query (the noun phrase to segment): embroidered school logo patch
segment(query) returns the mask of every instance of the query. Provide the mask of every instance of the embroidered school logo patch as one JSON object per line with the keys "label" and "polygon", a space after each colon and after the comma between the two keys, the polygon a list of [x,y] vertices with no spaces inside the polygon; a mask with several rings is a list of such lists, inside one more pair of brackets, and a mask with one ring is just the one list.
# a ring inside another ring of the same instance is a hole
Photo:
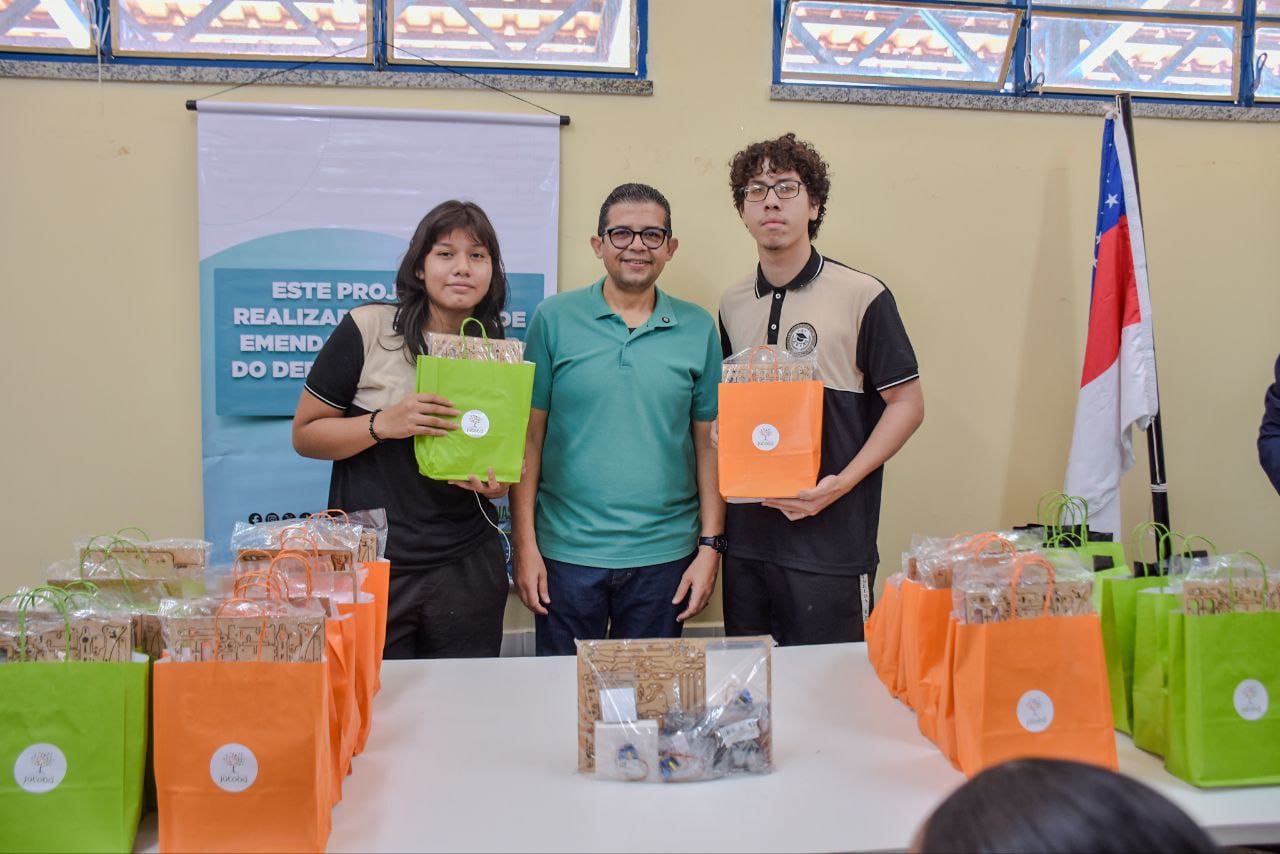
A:
{"label": "embroidered school logo patch", "polygon": [[1269,697],[1266,687],[1259,681],[1255,679],[1245,679],[1239,683],[1234,692],[1233,700],[1237,712],[1242,719],[1249,721],[1259,720],[1265,715],[1269,706]]}
{"label": "embroidered school logo patch", "polygon": [[14,765],[14,778],[17,785],[28,793],[41,794],[51,791],[59,786],[67,774],[67,761],[64,753],[55,745],[47,743],[37,743],[29,746],[19,754]]}
{"label": "embroidered school logo patch", "polygon": [[817,345],[817,334],[815,328],[807,322],[796,323],[788,332],[785,341],[786,350],[793,356],[805,356],[813,353]]}
{"label": "embroidered school logo patch", "polygon": [[487,415],[479,410],[471,410],[463,414],[461,421],[461,429],[468,437],[479,438],[484,436],[489,432],[490,424]]}
{"label": "embroidered school logo patch", "polygon": [[1037,690],[1031,690],[1024,693],[1018,701],[1016,714],[1020,724],[1029,732],[1034,733],[1042,732],[1051,725],[1054,715],[1054,706],[1050,697],[1044,692]]}
{"label": "embroidered school logo patch", "polygon": [[752,443],[758,449],[764,451],[770,451],[777,447],[780,440],[780,435],[778,429],[774,426],[768,423],[764,423],[757,426],[752,433]]}
{"label": "embroidered school logo patch", "polygon": [[228,743],[214,751],[210,764],[210,772],[213,783],[225,791],[235,793],[241,792],[253,785],[258,775],[258,763],[252,750],[242,744]]}

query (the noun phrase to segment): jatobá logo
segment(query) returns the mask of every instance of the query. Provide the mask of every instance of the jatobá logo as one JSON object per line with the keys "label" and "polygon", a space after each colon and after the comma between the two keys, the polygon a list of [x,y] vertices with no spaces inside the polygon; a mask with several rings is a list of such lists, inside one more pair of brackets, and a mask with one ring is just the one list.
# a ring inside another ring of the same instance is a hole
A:
{"label": "jatob\u00e1 logo", "polygon": [[36,794],[48,792],[58,787],[64,779],[67,772],[67,761],[64,753],[56,745],[45,743],[37,743],[29,746],[19,754],[14,766],[15,783],[25,791]]}
{"label": "jatob\u00e1 logo", "polygon": [[228,743],[215,750],[210,763],[210,773],[212,780],[219,788],[229,792],[241,792],[253,785],[258,775],[258,765],[256,757],[251,749],[239,743]]}

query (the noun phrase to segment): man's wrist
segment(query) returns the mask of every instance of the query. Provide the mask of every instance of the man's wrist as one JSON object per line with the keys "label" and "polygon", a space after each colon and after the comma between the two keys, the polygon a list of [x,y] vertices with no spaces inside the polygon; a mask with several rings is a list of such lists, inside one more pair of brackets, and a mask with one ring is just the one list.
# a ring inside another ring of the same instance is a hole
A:
{"label": "man's wrist", "polygon": [[699,548],[709,548],[720,554],[727,552],[728,544],[728,539],[722,534],[709,535],[705,534],[699,537],[698,544]]}

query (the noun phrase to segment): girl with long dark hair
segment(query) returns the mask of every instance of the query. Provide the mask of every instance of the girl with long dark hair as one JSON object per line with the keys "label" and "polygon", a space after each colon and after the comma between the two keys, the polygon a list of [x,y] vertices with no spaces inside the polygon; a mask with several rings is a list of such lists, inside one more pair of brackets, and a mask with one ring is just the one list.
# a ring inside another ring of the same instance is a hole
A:
{"label": "girl with long dark hair", "polygon": [[493,479],[443,483],[420,476],[414,454],[413,436],[441,436],[457,428],[458,411],[448,399],[416,392],[416,356],[426,355],[429,332],[456,334],[467,316],[479,319],[491,337],[502,337],[501,312],[507,299],[507,282],[495,230],[482,209],[473,203],[450,200],[435,207],[420,221],[396,275],[396,303],[367,304],[353,309],[337,327],[315,359],[293,421],[293,446],[303,456],[334,461],[328,507],[352,510],[385,507],[389,526],[386,555],[392,565],[385,658],[498,656],[508,587],[503,548],[489,519],[497,519],[491,500],[506,495],[507,487]]}

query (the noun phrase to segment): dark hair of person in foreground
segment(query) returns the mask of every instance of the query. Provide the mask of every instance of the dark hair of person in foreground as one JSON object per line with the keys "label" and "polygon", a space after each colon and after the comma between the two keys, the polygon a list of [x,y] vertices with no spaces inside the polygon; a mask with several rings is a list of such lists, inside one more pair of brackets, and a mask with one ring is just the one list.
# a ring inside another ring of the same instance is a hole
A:
{"label": "dark hair of person in foreground", "polygon": [[1099,767],[1070,761],[1023,758],[986,769],[956,790],[932,813],[918,837],[916,849],[923,852],[1045,852],[1214,852],[1218,850],[1206,833],[1169,800],[1141,782]]}

